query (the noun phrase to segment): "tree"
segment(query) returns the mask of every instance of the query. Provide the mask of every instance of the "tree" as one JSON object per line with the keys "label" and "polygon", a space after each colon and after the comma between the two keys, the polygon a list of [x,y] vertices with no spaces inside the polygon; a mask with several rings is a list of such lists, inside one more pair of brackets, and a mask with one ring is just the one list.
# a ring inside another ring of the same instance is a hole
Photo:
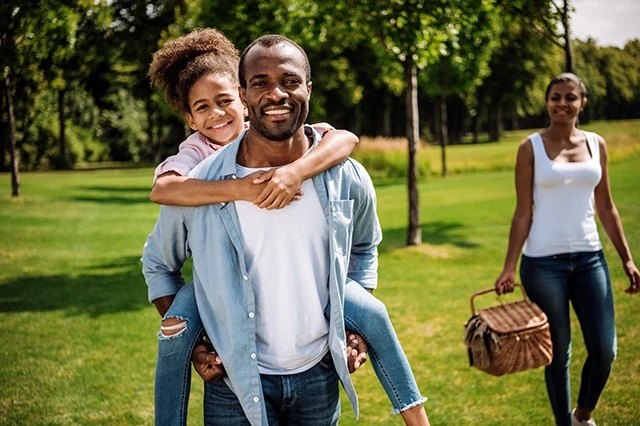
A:
{"label": "tree", "polygon": [[435,63],[428,66],[422,73],[421,86],[425,92],[435,97],[437,138],[441,147],[442,176],[447,176],[446,157],[446,146],[449,142],[448,129],[447,96],[455,94],[464,99],[470,99],[474,91],[482,82],[483,78],[489,74],[490,70],[488,63],[493,50],[495,36],[497,32],[497,20],[491,3],[480,0],[468,0],[462,4],[457,4],[453,6],[446,6],[444,10],[448,22],[444,27],[447,34]]}

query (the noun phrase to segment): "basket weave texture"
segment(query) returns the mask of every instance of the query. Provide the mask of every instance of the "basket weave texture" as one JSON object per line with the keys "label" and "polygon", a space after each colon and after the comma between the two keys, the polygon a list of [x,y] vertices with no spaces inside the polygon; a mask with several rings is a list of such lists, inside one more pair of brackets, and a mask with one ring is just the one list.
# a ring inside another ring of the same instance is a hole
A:
{"label": "basket weave texture", "polygon": [[[546,316],[536,304],[527,299],[523,289],[524,300],[479,310],[476,316],[472,301],[472,316],[465,326],[464,340],[468,350],[471,365],[492,375],[499,376],[540,367],[550,364],[553,355],[550,332]],[[490,291],[489,289],[474,294],[474,296]]]}

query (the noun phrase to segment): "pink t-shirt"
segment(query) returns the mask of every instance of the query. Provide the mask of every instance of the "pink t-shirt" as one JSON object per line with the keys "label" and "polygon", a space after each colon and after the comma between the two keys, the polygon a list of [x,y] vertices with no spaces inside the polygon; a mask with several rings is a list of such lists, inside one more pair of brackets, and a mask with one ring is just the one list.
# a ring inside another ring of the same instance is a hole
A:
{"label": "pink t-shirt", "polygon": [[[208,138],[199,132],[195,132],[186,139],[180,144],[178,153],[169,157],[157,166],[154,173],[154,182],[161,175],[168,172],[175,172],[182,176],[186,176],[194,167],[206,158],[219,150],[222,146],[211,142]],[[311,126],[321,135],[324,135],[327,131],[335,129],[327,123],[319,123]],[[245,122],[245,129],[249,127],[249,122]]]}

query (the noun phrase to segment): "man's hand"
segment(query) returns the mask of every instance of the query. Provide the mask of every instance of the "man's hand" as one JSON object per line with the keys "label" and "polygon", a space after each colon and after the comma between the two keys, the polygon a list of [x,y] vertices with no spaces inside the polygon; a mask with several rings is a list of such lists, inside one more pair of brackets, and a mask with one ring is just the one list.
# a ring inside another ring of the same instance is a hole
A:
{"label": "man's hand", "polygon": [[192,355],[192,361],[196,371],[205,382],[214,381],[218,381],[225,377],[226,373],[221,360],[215,351],[210,351],[211,348],[205,344],[198,344],[194,349]]}
{"label": "man's hand", "polygon": [[348,368],[350,373],[355,372],[360,366],[366,362],[368,347],[363,338],[359,335],[348,330],[345,330],[347,338],[347,348],[346,348]]}

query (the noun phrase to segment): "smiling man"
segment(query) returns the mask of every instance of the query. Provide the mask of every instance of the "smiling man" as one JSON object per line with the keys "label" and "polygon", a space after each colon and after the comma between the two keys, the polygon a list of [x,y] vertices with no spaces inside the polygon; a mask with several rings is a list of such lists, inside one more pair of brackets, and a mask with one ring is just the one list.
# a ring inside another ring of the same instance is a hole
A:
{"label": "smiling man", "polygon": [[[375,192],[368,174],[358,163],[348,159],[302,184],[303,198],[279,210],[264,210],[248,202],[222,203],[193,208],[163,206],[156,227],[147,240],[143,254],[144,274],[149,286],[180,286],[179,272],[187,258],[193,257],[194,286],[199,311],[208,336],[224,365],[227,376],[224,380],[205,384],[205,425],[336,425],[340,414],[339,386],[341,382],[356,412],[357,400],[349,374],[343,305],[345,284],[350,281],[374,289],[377,279],[377,246],[382,238],[375,207]],[[311,91],[310,68],[306,54],[295,42],[278,35],[268,35],[258,39],[246,48],[239,61],[240,95],[249,112],[250,127],[236,141],[201,163],[190,173],[193,177],[210,180],[233,179],[295,161],[318,143],[320,136],[305,124]]]}

